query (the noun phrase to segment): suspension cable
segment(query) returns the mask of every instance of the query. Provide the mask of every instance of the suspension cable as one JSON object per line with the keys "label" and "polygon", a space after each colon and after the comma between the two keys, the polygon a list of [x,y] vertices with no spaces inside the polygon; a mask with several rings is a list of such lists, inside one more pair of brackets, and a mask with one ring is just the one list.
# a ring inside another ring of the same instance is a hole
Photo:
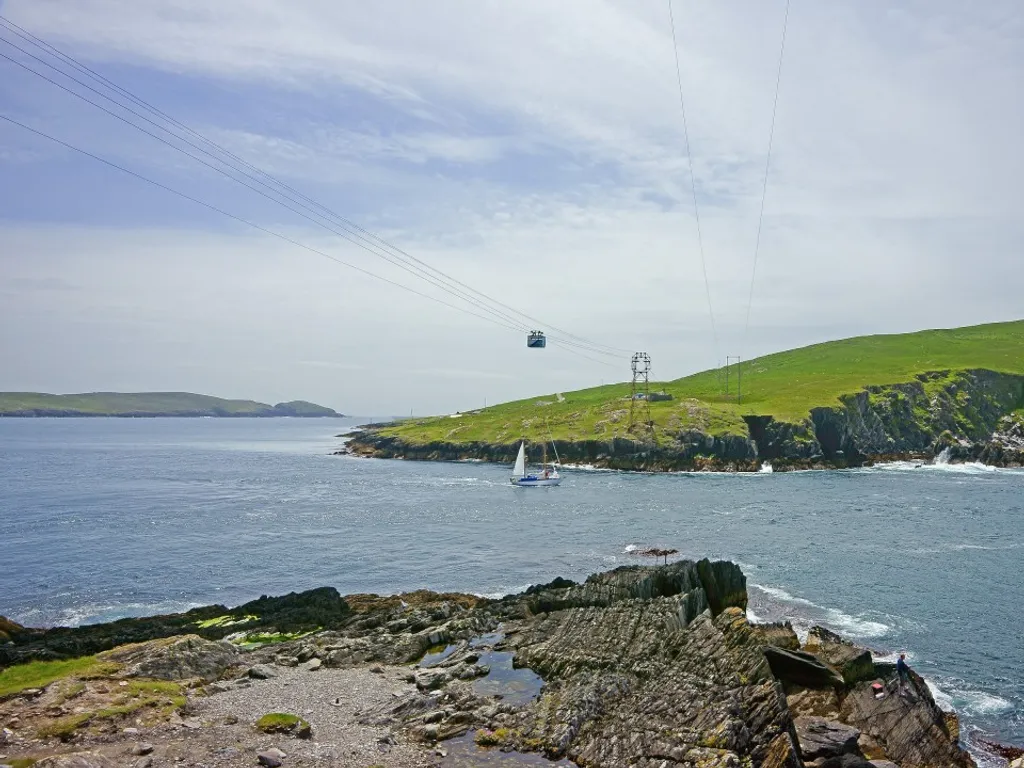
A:
{"label": "suspension cable", "polygon": [[790,5],[790,0],[786,0],[784,21],[782,33],[775,91],[763,182],[762,193],[755,246],[749,293],[744,330],[744,338],[749,328],[751,311],[762,230],[767,187],[779,96],[781,77],[784,55]]}
{"label": "suspension cable", "polygon": [[[566,336],[562,343],[597,353],[618,356],[624,349],[597,343],[545,323],[475,289],[407,253],[264,172],[68,55],[0,15],[0,24],[22,39],[51,54],[78,71],[128,99],[135,104],[175,126],[255,173],[259,178],[208,151],[58,68],[5,39],[0,40],[132,114],[280,196],[320,217],[338,219],[349,236],[330,230],[378,256],[483,310],[517,324],[523,322],[489,305],[496,305],[534,322],[544,325]],[[10,61],[200,162],[218,172],[321,226],[328,227],[216,167],[109,110],[19,62],[1,54]],[[451,284],[459,285],[463,290],[452,288]],[[305,201],[320,210],[312,210]],[[261,180],[268,179],[274,186]],[[353,236],[363,243],[354,242]]]}
{"label": "suspension cable", "polygon": [[684,97],[672,0],[667,0],[672,38],[680,106],[681,110],[686,153],[690,175],[697,238],[712,333],[717,357],[719,348],[719,342],[712,304],[711,294],[703,245],[696,188],[696,179],[694,174],[686,114]]}

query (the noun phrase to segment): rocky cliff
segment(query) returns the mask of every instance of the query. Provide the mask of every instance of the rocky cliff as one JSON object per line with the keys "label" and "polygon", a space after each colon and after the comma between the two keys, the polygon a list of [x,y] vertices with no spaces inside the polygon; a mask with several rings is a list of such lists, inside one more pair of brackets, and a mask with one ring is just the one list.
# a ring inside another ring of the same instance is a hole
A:
{"label": "rocky cliff", "polygon": [[[930,459],[941,455],[950,460],[979,460],[1001,466],[1024,466],[1024,377],[983,370],[929,372],[903,383],[872,387],[841,397],[836,404],[813,408],[802,422],[789,422],[754,413],[744,416],[748,435],[718,434],[691,429],[662,432],[655,439],[555,440],[555,446],[563,463],[645,471],[702,470],[751,471],[770,461],[775,469],[843,467],[895,459]],[[519,441],[487,442],[438,441],[415,443],[376,428],[355,433],[341,452],[370,457],[427,460],[479,460],[512,464]]]}

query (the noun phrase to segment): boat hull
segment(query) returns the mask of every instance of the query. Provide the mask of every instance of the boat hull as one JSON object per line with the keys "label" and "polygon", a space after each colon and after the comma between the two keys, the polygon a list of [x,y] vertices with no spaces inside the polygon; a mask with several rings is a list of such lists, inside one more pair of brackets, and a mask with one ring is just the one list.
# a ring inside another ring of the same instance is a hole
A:
{"label": "boat hull", "polygon": [[523,477],[525,478],[511,478],[512,485],[519,487],[550,486],[556,486],[560,484],[562,479],[561,477],[537,478]]}

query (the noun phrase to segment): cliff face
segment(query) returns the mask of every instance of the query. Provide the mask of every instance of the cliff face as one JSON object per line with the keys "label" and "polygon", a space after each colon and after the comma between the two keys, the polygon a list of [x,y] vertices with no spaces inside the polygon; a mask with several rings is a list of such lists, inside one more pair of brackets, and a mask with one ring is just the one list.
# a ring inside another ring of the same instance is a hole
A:
{"label": "cliff face", "polygon": [[[746,436],[686,430],[661,435],[659,442],[637,439],[554,441],[563,463],[646,471],[697,470],[756,470],[767,460],[777,469],[857,466],[874,461],[898,458],[929,458],[943,453],[953,460],[980,460],[1003,466],[1024,466],[1024,416],[1013,412],[1024,407],[1024,377],[985,370],[929,372],[905,383],[867,387],[862,391],[841,397],[839,404],[812,409],[805,421],[794,423],[754,414],[743,417],[749,430]],[[356,433],[343,452],[364,456],[429,460],[480,460],[512,464],[519,441],[495,443],[439,441],[415,444],[373,430]]]}

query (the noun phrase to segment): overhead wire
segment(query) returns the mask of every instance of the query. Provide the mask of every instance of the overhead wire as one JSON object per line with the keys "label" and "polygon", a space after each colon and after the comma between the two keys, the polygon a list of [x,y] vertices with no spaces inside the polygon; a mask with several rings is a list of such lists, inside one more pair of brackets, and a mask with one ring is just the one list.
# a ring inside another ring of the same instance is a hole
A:
{"label": "overhead wire", "polygon": [[[312,216],[295,209],[287,203],[233,176],[225,170],[210,163],[110,110],[26,65],[0,52],[0,58],[5,59],[104,112],[220,174],[339,236],[377,256],[422,279],[455,295],[473,305],[508,322],[516,323],[520,331],[525,331],[529,328],[519,320],[488,307],[482,303],[457,291],[450,290],[440,281],[394,258],[382,249],[359,242],[348,233],[339,231]],[[210,155],[186,140],[182,140],[190,146]],[[129,109],[128,111],[151,123],[148,119]],[[0,37],[0,42],[9,42]],[[155,126],[166,132],[160,125]],[[309,210],[308,206],[302,206]]]}
{"label": "overhead wire", "polygon": [[710,321],[716,356],[718,356],[719,342],[713,308],[709,281],[703,244],[696,188],[696,183],[690,146],[683,88],[673,7],[673,0],[667,0],[672,38],[680,106],[682,117],[685,147],[691,183],[692,196],[698,246]]}
{"label": "overhead wire", "polygon": [[766,158],[761,200],[750,285],[744,330],[744,337],[749,329],[751,311],[762,230],[767,187],[779,96],[790,7],[790,0],[786,0],[785,11],[776,81],[771,123]]}
{"label": "overhead wire", "polygon": [[[446,274],[324,206],[263,171],[63,52],[0,15],[0,24],[9,31],[128,100],[191,135],[244,168],[238,167],[111,97],[6,39],[0,39],[17,50],[169,135],[294,204],[326,220],[336,219],[347,234],[332,231],[357,245],[470,304],[513,323],[522,324],[521,317],[564,334],[561,345],[585,349],[593,353],[615,356],[628,350],[598,343],[570,333],[520,311]],[[0,54],[4,58],[199,162],[325,228],[331,229],[322,222],[315,220],[233,176],[221,168],[214,166],[151,132],[11,57]],[[495,305],[513,313],[515,317],[490,305]]]}
{"label": "overhead wire", "polygon": [[[498,325],[506,329],[519,333],[522,329],[502,322],[490,316],[480,314],[430,295],[341,259],[317,248],[313,247],[225,210],[212,204],[143,175],[99,155],[76,146],[28,125],[6,115],[0,114],[1,120],[110,167],[249,227],[342,265],[375,279],[452,309]],[[569,353],[599,364],[614,367],[611,363],[593,358],[565,345],[564,340],[554,340]]]}
{"label": "overhead wire", "polygon": [[73,151],[168,192],[252,228],[357,271],[368,276],[456,310],[496,324],[518,333],[521,329],[500,322],[489,316],[478,314],[390,279],[338,258],[332,255],[232,213],[212,204],[143,175],[101,156],[76,146],[1,113],[0,120],[4,121]]}

